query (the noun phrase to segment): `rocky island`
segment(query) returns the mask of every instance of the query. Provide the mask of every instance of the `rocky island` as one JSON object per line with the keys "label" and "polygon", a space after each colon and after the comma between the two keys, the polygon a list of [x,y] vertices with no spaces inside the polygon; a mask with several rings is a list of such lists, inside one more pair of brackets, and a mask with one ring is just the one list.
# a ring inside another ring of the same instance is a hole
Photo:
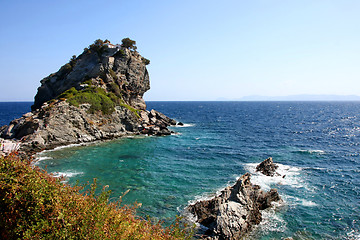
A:
{"label": "rocky island", "polygon": [[151,62],[136,51],[135,41],[125,37],[121,43],[115,45],[106,40],[97,40],[87,48],[78,57],[74,56],[56,72],[41,80],[41,85],[38,89],[31,112],[24,114],[21,118],[11,121],[9,125],[0,127],[0,137],[4,139],[10,139],[10,141],[3,141],[3,146],[9,145],[8,149],[18,149],[23,152],[32,153],[65,145],[82,143],[115,138],[127,135],[139,134],[156,135],[170,135],[171,131],[166,127],[176,124],[176,121],[155,110],[147,111],[143,95],[150,88],[149,75],[145,66]]}

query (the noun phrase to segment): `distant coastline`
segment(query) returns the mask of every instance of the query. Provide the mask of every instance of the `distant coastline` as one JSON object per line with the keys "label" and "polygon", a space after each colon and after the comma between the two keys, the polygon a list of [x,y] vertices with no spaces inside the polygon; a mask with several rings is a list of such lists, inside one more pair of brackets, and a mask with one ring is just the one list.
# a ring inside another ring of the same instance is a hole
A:
{"label": "distant coastline", "polygon": [[255,95],[245,96],[241,98],[237,99],[218,98],[217,101],[360,101],[360,96],[354,95],[316,95],[302,94],[300,95],[276,96],[267,96]]}
{"label": "distant coastline", "polygon": [[[303,101],[310,102],[333,102],[360,101],[360,96],[354,95],[343,95],[345,96],[339,95],[300,95],[278,96],[269,96],[252,95],[248,96],[245,96],[241,98],[231,99],[233,98],[218,98],[214,100],[144,100],[147,102],[243,102],[274,102],[278,101],[287,102],[299,102]],[[9,103],[29,103],[33,104],[35,101],[13,101],[15,100],[6,101],[2,100],[4,101],[0,101],[0,104]]]}

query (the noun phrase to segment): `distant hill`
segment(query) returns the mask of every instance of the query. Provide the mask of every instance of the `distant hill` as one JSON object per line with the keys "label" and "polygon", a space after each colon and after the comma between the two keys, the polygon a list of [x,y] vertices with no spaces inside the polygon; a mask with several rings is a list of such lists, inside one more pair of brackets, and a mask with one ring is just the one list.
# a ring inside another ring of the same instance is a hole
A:
{"label": "distant hill", "polygon": [[257,96],[259,95],[246,96],[236,100],[241,101],[360,101],[360,96],[354,95],[309,95],[303,94],[305,95],[299,95],[279,96]]}

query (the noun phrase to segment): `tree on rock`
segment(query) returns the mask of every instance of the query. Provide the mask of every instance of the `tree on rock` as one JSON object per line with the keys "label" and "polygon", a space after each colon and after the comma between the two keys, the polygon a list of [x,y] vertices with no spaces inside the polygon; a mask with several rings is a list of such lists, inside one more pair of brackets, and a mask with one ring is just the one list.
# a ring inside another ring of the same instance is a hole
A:
{"label": "tree on rock", "polygon": [[125,38],[121,40],[123,41],[122,42],[121,46],[125,48],[130,49],[136,50],[138,48],[134,45],[136,45],[136,41],[132,40],[129,38]]}

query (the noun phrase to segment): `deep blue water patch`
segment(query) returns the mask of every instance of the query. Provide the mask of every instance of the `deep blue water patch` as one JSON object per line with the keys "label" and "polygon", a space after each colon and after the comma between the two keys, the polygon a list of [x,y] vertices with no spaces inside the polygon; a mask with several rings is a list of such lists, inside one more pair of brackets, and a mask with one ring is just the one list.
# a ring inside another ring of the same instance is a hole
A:
{"label": "deep blue water patch", "polygon": [[23,114],[31,111],[31,106],[34,102],[0,102],[0,126],[7,125],[13,120],[22,116]]}

